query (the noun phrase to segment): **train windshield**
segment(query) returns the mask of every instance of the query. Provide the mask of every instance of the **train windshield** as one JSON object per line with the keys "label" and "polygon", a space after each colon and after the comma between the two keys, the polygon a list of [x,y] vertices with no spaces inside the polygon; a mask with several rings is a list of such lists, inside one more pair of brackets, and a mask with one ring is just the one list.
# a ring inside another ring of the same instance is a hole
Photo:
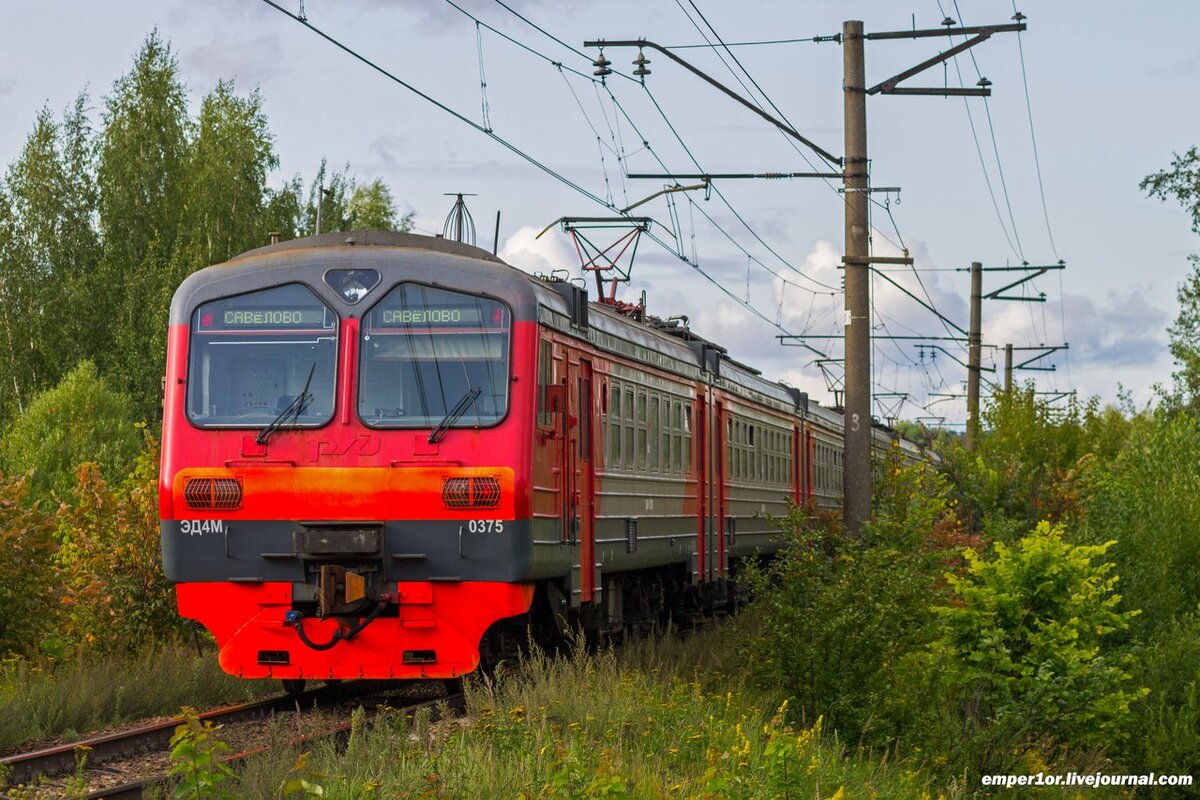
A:
{"label": "train windshield", "polygon": [[359,415],[371,427],[438,428],[443,422],[458,427],[495,425],[505,416],[508,406],[510,313],[504,303],[491,299],[407,282],[394,287],[365,317],[361,329]]}
{"label": "train windshield", "polygon": [[327,423],[333,416],[338,318],[309,288],[299,284],[291,284],[212,301],[197,307],[191,326],[187,411],[190,421],[202,427],[263,427],[276,421],[290,407],[286,421],[288,426],[310,427]]}

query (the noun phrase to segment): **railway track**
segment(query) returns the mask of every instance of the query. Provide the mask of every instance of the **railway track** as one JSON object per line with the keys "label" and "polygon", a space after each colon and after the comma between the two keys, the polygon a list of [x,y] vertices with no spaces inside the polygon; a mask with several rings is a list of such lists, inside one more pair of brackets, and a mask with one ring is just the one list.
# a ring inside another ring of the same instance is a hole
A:
{"label": "railway track", "polygon": [[[148,754],[167,754],[170,739],[182,719],[178,718],[30,752],[0,758],[0,768],[6,772],[8,785],[35,786],[40,782],[73,774],[76,770],[78,748],[87,748],[87,770],[107,773],[106,785],[87,793],[86,798],[141,798],[144,788],[166,779],[165,769],[119,769],[122,763],[134,762]],[[202,713],[199,719],[225,726],[234,726],[265,720],[275,714],[326,708],[332,705],[346,706],[348,701],[384,693],[395,685],[372,683],[351,683],[337,686],[328,686],[295,695],[285,695]],[[437,707],[446,704],[460,712],[464,705],[461,693],[451,693],[434,699],[389,703],[394,712],[411,714],[423,706],[429,706],[437,714]],[[287,744],[303,746],[305,742],[347,735],[350,729],[349,711],[343,714],[345,719],[292,739]],[[222,760],[232,765],[270,748],[264,746],[243,746],[240,751]],[[7,796],[0,788],[0,798]]]}

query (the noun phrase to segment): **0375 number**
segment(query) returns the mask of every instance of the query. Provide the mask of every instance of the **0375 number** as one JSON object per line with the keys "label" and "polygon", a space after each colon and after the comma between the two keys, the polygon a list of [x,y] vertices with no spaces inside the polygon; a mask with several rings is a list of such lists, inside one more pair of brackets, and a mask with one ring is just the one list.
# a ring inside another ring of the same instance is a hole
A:
{"label": "0375 number", "polygon": [[468,523],[468,530],[472,533],[502,533],[504,529],[504,522],[501,520],[470,520]]}

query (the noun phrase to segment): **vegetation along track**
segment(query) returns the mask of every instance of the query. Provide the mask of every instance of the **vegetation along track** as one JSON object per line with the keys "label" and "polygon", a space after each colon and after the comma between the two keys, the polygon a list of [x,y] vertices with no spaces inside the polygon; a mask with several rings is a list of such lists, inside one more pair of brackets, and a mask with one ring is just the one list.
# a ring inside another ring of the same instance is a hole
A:
{"label": "vegetation along track", "polygon": [[[88,798],[140,798],[144,787],[166,779],[170,739],[183,720],[176,718],[34,751],[0,758],[0,771],[4,771],[9,786],[21,785],[39,787],[38,797],[59,795],[54,779],[76,773],[79,748],[87,748],[86,780],[89,788]],[[458,712],[463,708],[463,696],[447,684],[449,693],[432,699],[413,699],[412,695],[441,682],[402,686],[389,682],[354,682],[323,687],[294,695],[283,695],[199,714],[199,720],[227,727],[223,736],[245,726],[259,724],[285,712],[304,713],[308,721],[288,743],[293,744],[348,733],[350,710],[367,696],[383,696],[391,708],[409,715],[422,706],[448,706]],[[227,764],[269,749],[262,742],[262,727],[235,740],[234,754],[222,760]]]}

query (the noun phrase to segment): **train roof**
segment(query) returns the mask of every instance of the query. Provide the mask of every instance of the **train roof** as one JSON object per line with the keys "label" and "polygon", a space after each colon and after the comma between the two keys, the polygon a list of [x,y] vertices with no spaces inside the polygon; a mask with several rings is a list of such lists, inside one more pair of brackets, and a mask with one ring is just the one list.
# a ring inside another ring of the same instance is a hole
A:
{"label": "train roof", "polygon": [[597,347],[642,361],[690,379],[710,378],[713,382],[769,406],[815,418],[840,431],[842,415],[813,401],[795,388],[765,379],[757,369],[730,358],[725,348],[697,334],[686,325],[650,317],[644,321],[633,320],[610,305],[588,300],[586,289],[574,283],[524,272],[481,248],[438,237],[371,230],[334,232],[271,244],[237,255],[227,262],[196,271],[180,285],[171,306],[171,323],[186,323],[197,305],[213,298],[309,278],[309,285],[334,307],[353,313],[332,290],[311,280],[311,273],[337,266],[364,268],[387,260],[393,250],[403,250],[438,277],[437,284],[496,295],[511,305],[516,319],[534,320],[592,342]]}

